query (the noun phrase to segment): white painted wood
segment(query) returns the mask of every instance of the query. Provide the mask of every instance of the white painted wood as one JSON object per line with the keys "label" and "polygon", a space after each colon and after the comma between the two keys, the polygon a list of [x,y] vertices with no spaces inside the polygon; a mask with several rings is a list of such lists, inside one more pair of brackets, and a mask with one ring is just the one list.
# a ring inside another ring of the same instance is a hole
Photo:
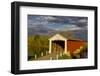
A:
{"label": "white painted wood", "polygon": [[49,55],[51,53],[52,47],[52,41],[56,40],[60,40],[65,42],[64,47],[65,45],[64,53],[67,53],[67,39],[61,35],[59,34],[57,34],[55,35],[49,39]]}
{"label": "white painted wood", "polygon": [[49,39],[49,55],[51,53],[52,43],[51,39],[50,41]]}
{"label": "white painted wood", "polygon": [[67,40],[65,40],[65,51],[64,51],[66,55],[67,51]]}
{"label": "white painted wood", "polygon": [[55,35],[48,40],[65,40],[67,39],[59,34],[57,34]]}

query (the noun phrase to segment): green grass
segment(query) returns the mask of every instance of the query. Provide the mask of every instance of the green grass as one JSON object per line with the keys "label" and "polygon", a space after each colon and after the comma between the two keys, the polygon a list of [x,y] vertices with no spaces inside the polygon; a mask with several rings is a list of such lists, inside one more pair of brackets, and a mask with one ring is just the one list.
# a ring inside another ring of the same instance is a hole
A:
{"label": "green grass", "polygon": [[72,59],[72,56],[67,54],[65,54],[63,55],[58,57],[58,59]]}

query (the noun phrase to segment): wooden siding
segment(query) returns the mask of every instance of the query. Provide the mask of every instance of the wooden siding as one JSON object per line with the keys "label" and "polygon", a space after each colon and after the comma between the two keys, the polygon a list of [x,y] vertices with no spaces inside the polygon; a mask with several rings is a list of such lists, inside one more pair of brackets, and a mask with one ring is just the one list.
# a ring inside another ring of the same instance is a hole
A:
{"label": "wooden siding", "polygon": [[86,41],[76,40],[67,40],[67,52],[68,50],[71,54],[78,49],[81,49],[79,48],[85,46],[87,42]]}

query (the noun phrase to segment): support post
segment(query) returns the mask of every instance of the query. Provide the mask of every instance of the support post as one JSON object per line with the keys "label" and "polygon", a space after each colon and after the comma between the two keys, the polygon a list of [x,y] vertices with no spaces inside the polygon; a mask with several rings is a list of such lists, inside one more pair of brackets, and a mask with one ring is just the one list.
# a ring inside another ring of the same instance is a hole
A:
{"label": "support post", "polygon": [[51,53],[52,43],[51,39],[50,41],[49,39],[49,55]]}
{"label": "support post", "polygon": [[64,52],[66,55],[67,51],[67,40],[63,40],[65,41],[65,50]]}

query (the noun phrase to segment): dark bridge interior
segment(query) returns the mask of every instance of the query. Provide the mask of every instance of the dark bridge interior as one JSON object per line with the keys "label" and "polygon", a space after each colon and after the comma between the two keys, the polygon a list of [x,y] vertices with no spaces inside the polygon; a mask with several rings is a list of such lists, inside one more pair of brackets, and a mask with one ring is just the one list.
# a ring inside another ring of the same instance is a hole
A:
{"label": "dark bridge interior", "polygon": [[65,42],[60,40],[54,40],[56,41],[52,41],[52,52],[58,52],[56,53],[64,52],[65,44]]}

